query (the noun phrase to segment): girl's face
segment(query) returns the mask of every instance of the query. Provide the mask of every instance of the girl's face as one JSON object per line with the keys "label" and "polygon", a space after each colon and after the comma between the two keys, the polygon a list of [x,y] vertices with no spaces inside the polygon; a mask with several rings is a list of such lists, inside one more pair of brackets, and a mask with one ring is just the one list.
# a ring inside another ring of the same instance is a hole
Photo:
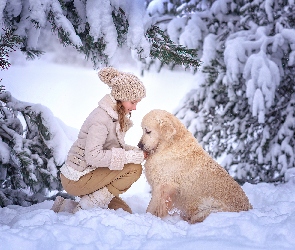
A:
{"label": "girl's face", "polygon": [[133,101],[121,101],[122,104],[125,110],[125,113],[128,114],[132,111],[137,109],[136,108],[137,104],[142,100],[135,100]]}

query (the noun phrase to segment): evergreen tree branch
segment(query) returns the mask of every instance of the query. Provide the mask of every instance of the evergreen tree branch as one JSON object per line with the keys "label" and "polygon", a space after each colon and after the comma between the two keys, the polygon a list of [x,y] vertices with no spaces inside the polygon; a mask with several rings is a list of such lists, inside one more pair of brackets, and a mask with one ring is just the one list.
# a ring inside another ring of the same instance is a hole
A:
{"label": "evergreen tree branch", "polygon": [[156,58],[160,60],[164,64],[171,65],[181,65],[187,68],[191,67],[196,70],[201,65],[201,61],[198,59],[197,50],[195,49],[188,49],[183,46],[174,44],[171,40],[159,27],[154,25],[147,31],[146,35],[151,44],[150,56],[155,59]]}
{"label": "evergreen tree branch", "polygon": [[[1,141],[3,146],[0,150],[4,150],[6,156],[0,164],[0,186],[2,193],[0,191],[0,205],[5,206],[8,204],[13,204],[25,206],[44,201],[46,199],[47,190],[63,190],[57,173],[60,166],[54,162],[53,150],[47,146],[46,141],[50,141],[52,137],[50,130],[46,125],[42,112],[38,108],[34,109],[34,105],[20,101],[12,97],[10,93],[5,91],[0,91],[0,111],[1,115],[0,119],[1,129],[0,127]],[[24,130],[22,124],[18,118],[20,112],[23,116],[28,129]],[[29,190],[31,195],[24,196]],[[50,161],[51,167],[47,168]],[[48,112],[46,118],[51,113]],[[54,163],[55,169],[52,168]],[[14,195],[17,195],[17,199]]]}
{"label": "evergreen tree branch", "polygon": [[0,68],[3,70],[8,69],[11,65],[8,59],[9,57],[9,53],[13,51],[16,51],[17,48],[22,42],[21,38],[18,36],[13,34],[13,30],[11,29],[3,29],[4,33],[1,35],[0,40]]}

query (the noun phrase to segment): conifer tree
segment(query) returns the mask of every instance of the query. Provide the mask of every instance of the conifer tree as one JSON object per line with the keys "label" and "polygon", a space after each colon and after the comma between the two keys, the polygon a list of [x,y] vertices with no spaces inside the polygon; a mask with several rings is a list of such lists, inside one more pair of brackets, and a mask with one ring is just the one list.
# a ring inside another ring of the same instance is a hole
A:
{"label": "conifer tree", "polygon": [[[220,160],[222,165],[241,183],[248,182],[256,183],[261,182],[284,182],[289,169],[294,168],[295,142],[294,138],[295,124],[294,112],[295,92],[294,78],[295,49],[293,45],[295,41],[294,20],[294,6],[286,1],[216,1],[208,2],[205,8],[200,8],[204,1],[194,1],[199,3],[199,7],[186,15],[178,16],[178,19],[185,19],[197,16],[205,28],[203,33],[199,33],[199,38],[203,38],[202,47],[199,51],[203,63],[196,74],[196,88],[189,93],[180,107],[176,112],[177,115],[213,157]],[[179,26],[171,25],[173,19],[166,25],[174,27],[174,32],[170,31],[175,38],[180,39],[188,28],[190,22],[177,20]],[[181,31],[175,35],[175,28]]]}
{"label": "conifer tree", "polygon": [[52,198],[48,196],[50,191],[62,190],[59,175],[59,168],[64,162],[66,155],[65,145],[68,139],[61,126],[48,108],[41,105],[22,102],[12,97],[10,93],[2,88],[0,90],[0,153],[0,206],[15,205],[27,206]]}
{"label": "conifer tree", "polygon": [[50,29],[59,37],[61,43],[66,46],[72,46],[84,54],[87,59],[91,59],[95,69],[101,65],[108,65],[110,60],[119,48],[128,48],[131,52],[136,51],[138,55],[137,60],[143,60],[148,57],[157,58],[164,64],[179,65],[196,68],[200,65],[197,57],[196,50],[186,48],[177,44],[173,44],[153,22],[146,14],[144,1],[132,1],[126,0],[122,1],[112,0],[103,1],[81,0],[50,0],[45,3],[41,0],[31,1],[12,1],[4,0],[4,3],[0,7],[0,28],[2,23],[4,27],[8,27],[12,29],[15,35],[19,36],[22,40],[22,50],[30,56],[34,53],[38,56],[42,48],[37,44],[43,30]]}
{"label": "conifer tree", "polygon": [[[53,126],[47,126],[57,122],[49,110],[45,107],[28,103],[22,102],[13,98],[9,92],[5,91],[5,87],[1,84],[0,89],[0,206],[17,205],[27,206],[49,199],[49,191],[62,191],[58,171],[64,161],[64,157],[60,158],[55,152],[59,148],[52,143],[59,127],[57,123]],[[9,61],[9,54],[17,49],[22,43],[22,39],[18,36],[13,34],[13,29],[3,29],[4,33],[0,36],[0,70],[7,70],[11,65]],[[40,51],[27,51],[30,57],[35,57]],[[62,130],[59,136],[62,136]],[[67,138],[63,138],[64,142]]]}

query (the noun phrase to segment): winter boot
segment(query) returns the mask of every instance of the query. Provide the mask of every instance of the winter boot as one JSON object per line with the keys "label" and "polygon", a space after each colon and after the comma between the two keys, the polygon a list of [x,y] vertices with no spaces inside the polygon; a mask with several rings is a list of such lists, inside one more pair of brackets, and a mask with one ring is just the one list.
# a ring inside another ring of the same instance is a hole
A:
{"label": "winter boot", "polygon": [[110,201],[110,202],[108,206],[109,209],[113,209],[116,210],[120,208],[121,208],[125,211],[130,212],[128,213],[132,214],[132,210],[131,209],[120,197],[116,196]]}
{"label": "winter boot", "polygon": [[75,213],[76,211],[76,207],[77,207],[79,203],[70,199],[65,199],[63,203],[61,205],[59,212],[64,212]]}
{"label": "winter boot", "polygon": [[60,212],[65,212],[74,213],[76,208],[78,204],[78,202],[76,202],[70,199],[64,199],[63,197],[59,196],[57,196],[51,209],[52,210],[57,213]]}
{"label": "winter boot", "polygon": [[87,210],[88,209],[100,207],[101,208],[108,208],[108,206],[111,200],[113,199],[114,195],[110,193],[106,187],[104,187],[90,194],[82,196],[79,202],[79,206],[83,209]]}
{"label": "winter boot", "polygon": [[52,210],[56,213],[58,213],[62,204],[64,200],[64,198],[60,196],[57,196],[51,209]]}

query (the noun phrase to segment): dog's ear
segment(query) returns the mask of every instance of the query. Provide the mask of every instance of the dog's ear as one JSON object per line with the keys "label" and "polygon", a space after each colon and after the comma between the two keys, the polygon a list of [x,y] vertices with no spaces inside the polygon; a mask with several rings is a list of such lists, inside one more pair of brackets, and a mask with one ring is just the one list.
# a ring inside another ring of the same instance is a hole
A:
{"label": "dog's ear", "polygon": [[166,141],[171,140],[176,133],[177,132],[176,127],[172,119],[167,116],[163,117],[160,117],[159,120],[158,120],[161,133],[162,134],[164,138],[162,139],[168,140]]}

